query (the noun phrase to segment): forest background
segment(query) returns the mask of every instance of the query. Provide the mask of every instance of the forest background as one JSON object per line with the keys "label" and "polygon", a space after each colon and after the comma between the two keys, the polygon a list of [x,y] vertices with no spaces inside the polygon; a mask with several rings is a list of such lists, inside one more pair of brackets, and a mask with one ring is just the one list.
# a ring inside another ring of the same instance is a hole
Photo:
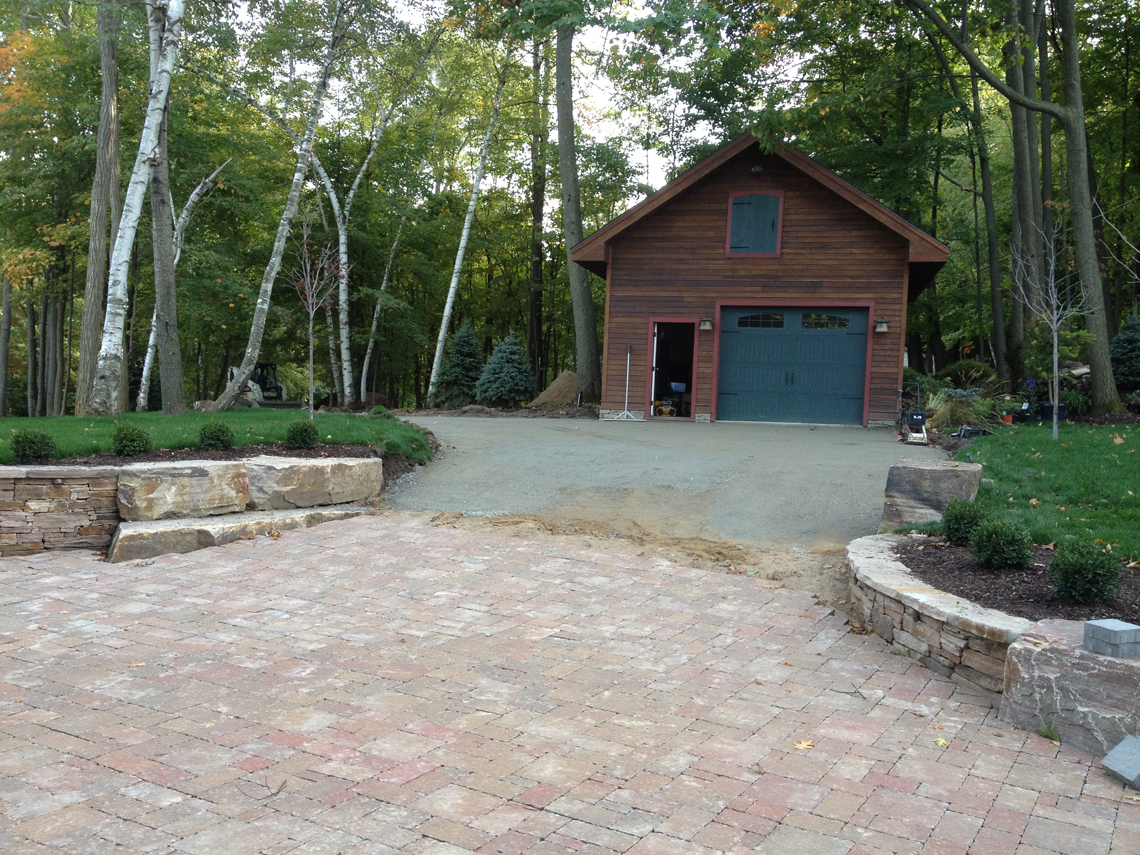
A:
{"label": "forest background", "polygon": [[1140,268],[1140,146],[1139,1],[964,3],[710,0],[596,4],[574,0],[494,3],[339,0],[73,2],[0,1],[0,271],[3,277],[0,405],[9,416],[151,409],[180,412],[189,400],[226,401],[258,362],[272,362],[295,401],[306,393],[311,328],[316,335],[318,394],[342,405],[385,399],[392,407],[426,405],[442,317],[471,325],[486,357],[511,330],[520,337],[540,390],[564,368],[578,368],[580,388],[594,399],[605,282],[567,264],[569,245],[748,128],[769,140],[786,140],[950,246],[950,262],[910,309],[906,347],[910,365],[931,372],[963,357],[987,361],[1012,385],[1051,371],[1051,331],[1015,297],[1047,270],[1057,270],[1060,308],[1081,305],[1060,330],[1062,357],[1088,360],[1101,381],[1098,407],[1116,406],[1106,346],[1136,303]]}

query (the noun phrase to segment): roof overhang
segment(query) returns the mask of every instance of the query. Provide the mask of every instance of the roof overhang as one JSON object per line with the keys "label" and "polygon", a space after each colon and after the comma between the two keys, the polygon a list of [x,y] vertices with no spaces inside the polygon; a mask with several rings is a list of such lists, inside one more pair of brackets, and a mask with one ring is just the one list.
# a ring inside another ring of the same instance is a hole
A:
{"label": "roof overhang", "polygon": [[[800,151],[783,144],[777,144],[771,152],[802,171],[902,237],[907,243],[910,268],[910,291],[913,296],[922,291],[948,259],[948,247]],[[758,138],[749,131],[729,143],[626,211],[572,248],[573,261],[604,278],[608,264],[607,246],[628,229],[731,160],[760,143]]]}

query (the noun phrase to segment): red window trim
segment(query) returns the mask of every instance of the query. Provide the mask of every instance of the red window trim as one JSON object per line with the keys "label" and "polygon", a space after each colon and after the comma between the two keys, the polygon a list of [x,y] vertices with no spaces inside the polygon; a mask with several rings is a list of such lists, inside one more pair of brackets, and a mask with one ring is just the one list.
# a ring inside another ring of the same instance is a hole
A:
{"label": "red window trim", "polygon": [[[730,191],[727,209],[727,219],[725,245],[725,255],[729,258],[773,258],[780,257],[782,253],[782,232],[785,195],[783,190],[753,190]],[[779,199],[779,212],[777,220],[776,249],[775,253],[731,253],[731,245],[733,201],[736,197],[746,195],[763,195],[774,196]]]}

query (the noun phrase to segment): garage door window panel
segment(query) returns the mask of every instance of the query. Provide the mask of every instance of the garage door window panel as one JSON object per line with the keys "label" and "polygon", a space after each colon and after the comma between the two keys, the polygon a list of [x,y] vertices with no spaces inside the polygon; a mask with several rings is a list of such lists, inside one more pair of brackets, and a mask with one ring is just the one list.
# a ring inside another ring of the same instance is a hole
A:
{"label": "garage door window panel", "polygon": [[774,257],[780,254],[782,225],[781,221],[783,194],[738,193],[730,196],[727,254],[731,256],[763,256]]}

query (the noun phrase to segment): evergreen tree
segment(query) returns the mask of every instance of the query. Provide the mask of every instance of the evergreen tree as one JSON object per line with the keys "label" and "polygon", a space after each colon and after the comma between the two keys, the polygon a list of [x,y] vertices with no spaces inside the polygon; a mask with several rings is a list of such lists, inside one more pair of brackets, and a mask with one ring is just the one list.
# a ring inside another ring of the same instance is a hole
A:
{"label": "evergreen tree", "polygon": [[476,402],[476,387],[484,368],[479,346],[470,324],[467,322],[450,337],[446,361],[441,369],[436,397],[434,401],[435,405],[450,409],[460,408]]}
{"label": "evergreen tree", "polygon": [[476,387],[476,396],[479,403],[489,406],[512,407],[535,397],[535,382],[533,374],[513,331],[498,346],[483,370]]}
{"label": "evergreen tree", "polygon": [[1111,359],[1116,380],[1123,387],[1140,387],[1140,314],[1132,314],[1121,326],[1119,332],[1111,342]]}

